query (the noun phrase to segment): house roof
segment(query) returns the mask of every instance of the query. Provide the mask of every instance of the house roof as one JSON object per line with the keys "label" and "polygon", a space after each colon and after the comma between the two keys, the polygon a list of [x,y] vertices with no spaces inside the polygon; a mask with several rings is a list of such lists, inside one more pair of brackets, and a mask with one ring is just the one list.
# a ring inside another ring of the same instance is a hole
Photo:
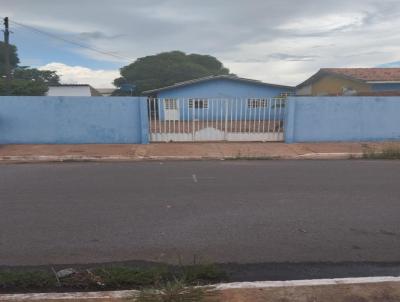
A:
{"label": "house roof", "polygon": [[115,88],[95,88],[98,92],[102,94],[112,93],[117,89]]}
{"label": "house roof", "polygon": [[180,87],[186,86],[203,82],[210,81],[218,79],[226,79],[230,80],[243,82],[255,84],[268,86],[279,87],[287,89],[293,89],[294,87],[289,86],[281,85],[266,83],[262,82],[262,81],[244,78],[239,77],[232,75],[220,75],[216,76],[212,76],[204,77],[187,81],[176,83],[170,86],[168,86],[156,89],[145,91],[142,93],[146,95],[158,92],[172,89]]}
{"label": "house roof", "polygon": [[88,84],[53,84],[48,86],[49,87],[88,87],[90,89],[91,95],[92,96],[102,96],[102,94],[97,90],[90,85]]}
{"label": "house roof", "polygon": [[376,83],[400,82],[400,68],[323,68],[304,82],[298,85],[297,87],[301,87],[312,83],[319,79],[325,75],[334,75],[342,77],[361,82],[371,83],[378,82]]}

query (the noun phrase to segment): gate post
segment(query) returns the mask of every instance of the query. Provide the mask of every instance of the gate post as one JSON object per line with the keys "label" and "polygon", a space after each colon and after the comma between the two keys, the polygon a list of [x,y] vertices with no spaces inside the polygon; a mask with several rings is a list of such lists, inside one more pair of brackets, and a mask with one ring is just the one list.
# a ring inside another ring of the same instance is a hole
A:
{"label": "gate post", "polygon": [[140,97],[138,98],[139,106],[140,126],[141,127],[140,131],[141,135],[141,144],[148,144],[149,142],[149,118],[148,109],[149,111],[147,97]]}
{"label": "gate post", "polygon": [[[194,143],[195,139],[195,104],[196,100],[194,98],[192,101],[192,140]],[[190,101],[188,99],[188,108],[189,106]]]}
{"label": "gate post", "polygon": [[227,138],[227,134],[228,118],[228,107],[229,109],[228,99],[225,99],[225,123],[224,128],[225,128],[224,135],[224,139],[226,142]]}
{"label": "gate post", "polygon": [[285,143],[294,143],[295,135],[295,117],[296,101],[294,97],[289,97],[286,101],[285,111],[284,124],[284,137]]}

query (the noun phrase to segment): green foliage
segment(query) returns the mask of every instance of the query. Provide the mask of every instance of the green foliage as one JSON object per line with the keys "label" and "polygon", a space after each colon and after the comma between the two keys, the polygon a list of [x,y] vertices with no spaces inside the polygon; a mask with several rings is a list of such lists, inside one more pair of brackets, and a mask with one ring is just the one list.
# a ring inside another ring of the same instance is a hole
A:
{"label": "green foliage", "polygon": [[365,149],[363,152],[363,158],[366,159],[384,159],[395,160],[400,159],[400,148],[392,147],[385,147],[381,152],[369,149]]}
{"label": "green foliage", "polygon": [[43,82],[49,85],[58,85],[60,80],[60,79],[56,72],[55,71],[45,70],[40,70],[33,68],[23,67],[19,67],[14,69],[13,74],[14,79],[25,80],[30,81]]}
{"label": "green foliage", "polygon": [[59,84],[60,79],[55,71],[43,70],[39,70],[35,68],[31,68],[24,66],[18,66],[19,60],[17,53],[17,48],[13,45],[9,45],[10,51],[10,63],[12,79],[11,82],[11,93],[8,93],[6,89],[5,73],[6,73],[5,67],[4,50],[5,48],[4,43],[0,42],[0,95],[29,96],[39,96],[44,95],[48,90],[48,85],[55,85]]}
{"label": "green foliage", "polygon": [[[223,64],[214,57],[207,55],[191,54],[187,55],[179,51],[172,51],[144,57],[138,59],[133,63],[120,69],[121,77],[114,80],[114,85],[118,87],[125,83],[130,83],[136,85],[135,95],[139,95],[144,91],[167,86],[180,82],[213,75],[225,75],[229,74],[229,70],[223,66]],[[117,91],[115,95],[123,95],[122,91]]]}
{"label": "green foliage", "polygon": [[[12,45],[9,45],[9,49],[10,65],[11,69],[12,69],[16,68],[19,62],[19,59],[17,54],[17,50],[16,46]],[[5,67],[5,44],[4,42],[0,42],[0,76],[4,76],[6,72]]]}
{"label": "green foliage", "polygon": [[107,289],[112,290],[134,288],[138,289],[149,288],[158,288],[163,285],[172,285],[178,280],[189,286],[196,286],[200,284],[206,285],[227,280],[227,275],[214,265],[198,265],[175,267],[156,265],[158,266],[146,267],[114,266],[101,266],[90,269],[76,269],[71,275],[57,278],[53,270],[22,270],[14,270],[0,269],[0,292],[22,292],[27,291],[71,289],[78,290],[103,290]]}
{"label": "green foliage", "polygon": [[212,264],[207,265],[194,265],[186,266],[182,268],[183,271],[182,276],[183,280],[188,284],[206,284],[214,282],[219,282],[222,280],[227,280],[228,278],[227,274],[221,270],[216,266]]}
{"label": "green foliage", "polygon": [[[48,87],[46,83],[42,81],[27,80],[13,79],[11,82],[11,94],[9,95],[18,96],[39,96],[43,95],[48,91]],[[0,79],[0,95],[7,95],[6,88],[6,84],[4,79]]]}
{"label": "green foliage", "polygon": [[54,277],[54,275],[49,272],[43,271],[12,271],[7,270],[3,271],[0,271],[0,289],[5,289],[10,290],[19,289],[21,290],[34,288],[37,289],[41,289],[52,288],[56,287],[56,280]]}
{"label": "green foliage", "polygon": [[145,269],[125,267],[113,267],[107,268],[96,269],[93,273],[101,278],[102,282],[108,287],[115,288],[124,288],[128,286],[138,287],[147,286],[152,286],[165,280],[168,276],[168,272],[166,269],[160,268]]}

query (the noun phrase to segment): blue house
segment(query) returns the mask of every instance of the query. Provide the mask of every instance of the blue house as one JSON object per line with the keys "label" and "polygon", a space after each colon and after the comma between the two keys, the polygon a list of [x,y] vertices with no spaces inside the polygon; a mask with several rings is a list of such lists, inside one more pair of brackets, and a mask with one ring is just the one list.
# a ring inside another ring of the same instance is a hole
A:
{"label": "blue house", "polygon": [[284,106],[284,99],[289,95],[294,94],[295,88],[288,86],[265,83],[260,81],[248,79],[230,75],[222,75],[200,78],[175,84],[170,86],[143,92],[149,97],[149,104],[151,115],[160,120],[179,120],[183,121],[198,120],[252,120],[256,119],[261,120],[271,119],[271,108],[274,119],[281,119],[284,110],[275,110]]}

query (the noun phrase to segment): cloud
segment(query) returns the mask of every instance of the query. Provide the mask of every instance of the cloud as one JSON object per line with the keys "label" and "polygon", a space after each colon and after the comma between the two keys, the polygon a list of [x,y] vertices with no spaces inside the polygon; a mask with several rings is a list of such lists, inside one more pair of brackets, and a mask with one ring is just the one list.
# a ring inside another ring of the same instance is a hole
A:
{"label": "cloud", "polygon": [[319,56],[307,55],[295,55],[283,53],[274,53],[268,56],[270,57],[270,58],[278,60],[287,61],[313,61]]}
{"label": "cloud", "polygon": [[346,14],[329,14],[320,16],[316,16],[312,18],[308,17],[291,21],[278,26],[278,29],[285,31],[289,34],[296,35],[309,35],[311,36],[320,35],[343,31],[348,31],[360,27],[364,24],[367,17],[367,13],[348,13]]}
{"label": "cloud", "polygon": [[85,67],[79,66],[69,66],[63,63],[53,62],[40,67],[38,69],[45,70],[51,70],[55,71],[60,75],[61,79],[61,83],[66,84],[89,84],[96,88],[106,88],[113,87],[112,82],[115,78],[119,77],[119,71],[115,70],[93,70]]}
{"label": "cloud", "polygon": [[118,38],[124,35],[108,35],[102,32],[98,31],[93,31],[91,32],[82,32],[77,35],[78,38],[81,39],[97,40],[104,39],[109,40]]}
{"label": "cloud", "polygon": [[[295,2],[291,0],[233,0],[229,1],[219,0],[188,1],[182,0],[133,0],[102,1],[100,6],[98,0],[73,0],[65,1],[43,0],[39,1],[25,0],[0,0],[2,14],[26,24],[37,26],[60,36],[75,39],[90,46],[108,51],[131,59],[177,49],[190,53],[209,54],[215,56],[236,74],[256,79],[277,82],[284,84],[298,84],[322,67],[367,67],[376,66],[386,62],[396,62],[400,60],[400,35],[398,29],[400,25],[400,0],[342,0],[328,1],[304,0]],[[100,64],[108,62],[124,65],[128,62],[82,49],[72,49],[73,54],[87,60],[94,60]],[[37,59],[46,60],[46,53]],[[95,77],[102,77],[97,72]],[[50,62],[59,60],[54,58]]]}

